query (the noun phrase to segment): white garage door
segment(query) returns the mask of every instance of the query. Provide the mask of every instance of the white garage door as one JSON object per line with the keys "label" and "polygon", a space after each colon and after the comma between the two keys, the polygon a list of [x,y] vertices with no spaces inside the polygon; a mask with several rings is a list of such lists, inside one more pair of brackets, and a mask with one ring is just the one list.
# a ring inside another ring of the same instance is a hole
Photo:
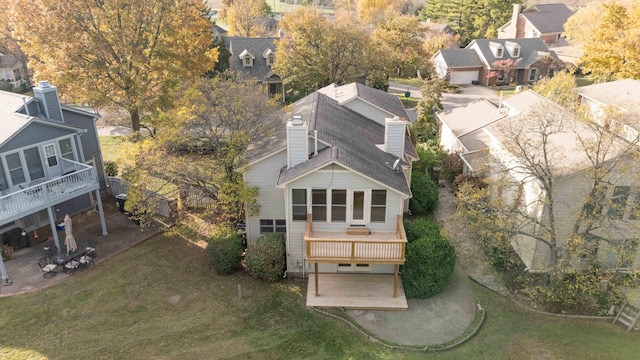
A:
{"label": "white garage door", "polygon": [[471,84],[472,81],[478,80],[478,76],[479,70],[473,71],[453,71],[450,73],[450,77],[449,84]]}

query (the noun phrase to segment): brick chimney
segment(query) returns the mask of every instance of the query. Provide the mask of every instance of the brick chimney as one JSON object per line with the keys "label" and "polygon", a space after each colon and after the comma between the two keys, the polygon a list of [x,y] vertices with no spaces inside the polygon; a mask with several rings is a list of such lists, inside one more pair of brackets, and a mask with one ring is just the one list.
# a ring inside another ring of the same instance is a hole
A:
{"label": "brick chimney", "polygon": [[295,166],[308,160],[309,152],[308,143],[309,139],[308,132],[308,125],[302,120],[301,116],[294,116],[292,120],[288,121],[286,126],[287,136],[287,167],[290,168]]}
{"label": "brick chimney", "polygon": [[62,111],[59,100],[57,87],[52,85],[47,81],[40,81],[33,89],[35,98],[39,100],[40,110],[41,112],[46,118],[64,122]]}

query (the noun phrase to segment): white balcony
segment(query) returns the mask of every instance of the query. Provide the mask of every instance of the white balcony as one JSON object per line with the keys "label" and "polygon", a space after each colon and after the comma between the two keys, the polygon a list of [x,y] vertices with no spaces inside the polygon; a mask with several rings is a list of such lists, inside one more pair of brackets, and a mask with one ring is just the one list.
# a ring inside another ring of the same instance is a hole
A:
{"label": "white balcony", "polygon": [[55,178],[49,179],[45,178],[36,180],[31,182],[28,187],[21,186],[20,188],[5,195],[0,196],[0,225],[16,220],[33,213],[54,205],[93,191],[99,189],[99,180],[94,167],[65,159],[61,159],[65,174]]}

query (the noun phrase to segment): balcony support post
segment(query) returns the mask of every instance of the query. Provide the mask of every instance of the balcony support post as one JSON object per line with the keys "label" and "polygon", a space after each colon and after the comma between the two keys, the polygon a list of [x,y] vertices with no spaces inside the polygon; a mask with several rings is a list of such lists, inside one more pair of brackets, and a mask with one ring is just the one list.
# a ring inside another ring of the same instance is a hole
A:
{"label": "balcony support post", "polygon": [[2,277],[3,283],[4,286],[8,286],[12,284],[12,282],[9,278],[5,267],[4,262],[1,256],[0,257],[0,272]]}
{"label": "balcony support post", "polygon": [[47,209],[50,224],[55,246],[56,246],[57,253],[61,253],[61,248],[58,236],[55,216],[54,218],[52,208],[50,205]]}
{"label": "balcony support post", "polygon": [[399,266],[400,265],[396,264],[394,266],[394,283],[393,298],[397,298],[398,277],[399,267]]}
{"label": "balcony support post", "polygon": [[101,199],[100,192],[99,190],[95,190],[95,194],[98,208],[99,216],[102,229],[102,236],[106,236],[108,235],[103,208]]}
{"label": "balcony support post", "polygon": [[317,298],[318,294],[318,262],[314,263],[314,268],[315,286],[315,295]]}

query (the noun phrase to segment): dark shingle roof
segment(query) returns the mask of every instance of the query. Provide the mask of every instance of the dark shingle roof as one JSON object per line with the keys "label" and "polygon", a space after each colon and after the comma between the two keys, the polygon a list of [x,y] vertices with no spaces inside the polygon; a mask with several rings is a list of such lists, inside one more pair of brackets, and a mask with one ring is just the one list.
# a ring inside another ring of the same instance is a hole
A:
{"label": "dark shingle roof", "polygon": [[475,50],[471,49],[443,49],[439,51],[445,62],[449,68],[480,68],[484,66],[481,60],[478,56]]}
{"label": "dark shingle roof", "polygon": [[[468,50],[476,43],[488,65],[492,64],[498,60],[505,60],[510,59],[514,60],[521,58],[522,60],[517,64],[516,69],[522,69],[527,68],[544,56],[549,56],[558,63],[562,63],[553,50],[549,50],[545,43],[539,38],[521,38],[517,39],[477,39],[471,42],[467,47]],[[490,48],[490,43],[499,43],[504,47],[503,56],[502,58],[495,58]],[[508,42],[517,43],[520,47],[520,52],[518,57],[513,57],[512,58],[505,44]]]}
{"label": "dark shingle roof", "polygon": [[[313,97],[313,106],[299,106],[297,102],[295,108],[301,112],[293,112],[305,119],[309,119],[309,131],[318,130],[318,136],[319,140],[331,146],[318,153],[318,155],[308,161],[290,169],[283,169],[278,180],[279,184],[284,183],[315,169],[319,168],[333,161],[398,191],[404,194],[410,195],[410,190],[402,171],[394,172],[388,164],[393,164],[397,157],[382,150],[376,146],[384,143],[384,127],[368,118],[340,105],[334,100],[321,93],[316,92],[303,99],[308,101],[308,97]],[[282,134],[286,139],[286,134]]]}
{"label": "dark shingle roof", "polygon": [[[269,48],[274,54],[276,51],[275,39],[279,39],[274,37],[262,38],[233,37],[225,37],[225,46],[230,50],[231,54],[230,60],[230,68],[235,72],[243,74],[248,77],[257,79],[263,81],[274,75],[271,68],[267,64],[263,54]],[[243,63],[239,56],[245,50],[250,53],[254,58],[252,67],[243,67]]]}
{"label": "dark shingle roof", "polygon": [[539,4],[526,9],[522,14],[531,24],[543,34],[554,33],[562,33],[564,30],[564,25],[567,20],[573,13],[565,4]]}
{"label": "dark shingle roof", "polygon": [[390,113],[410,121],[410,119],[400,99],[396,96],[391,96],[386,92],[382,91],[360,83],[356,83],[357,95],[364,100],[381,108]]}

